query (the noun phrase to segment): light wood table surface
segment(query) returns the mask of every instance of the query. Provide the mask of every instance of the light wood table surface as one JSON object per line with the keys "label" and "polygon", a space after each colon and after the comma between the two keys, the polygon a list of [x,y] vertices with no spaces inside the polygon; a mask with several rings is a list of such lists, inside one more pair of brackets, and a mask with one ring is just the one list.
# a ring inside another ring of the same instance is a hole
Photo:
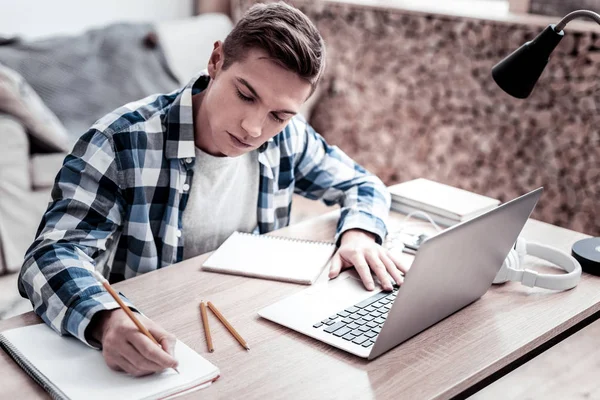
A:
{"label": "light wood table surface", "polygon": [[[394,398],[421,399],[464,396],[491,376],[600,310],[600,278],[585,274],[576,290],[557,293],[541,289],[533,289],[514,283],[493,287],[479,300],[376,359],[369,362],[261,318],[257,314],[258,310],[307,287],[300,285],[204,272],[200,270],[205,255],[114,285],[148,315],[220,368],[222,377],[210,387],[189,397],[224,399],[327,399],[331,398],[350,399]],[[0,398],[37,398],[46,394],[4,353],[0,351]],[[523,232],[523,237],[568,250],[574,241],[588,236],[530,219]],[[246,340],[252,350],[246,352],[213,316],[209,314],[215,353],[207,352],[199,309],[200,299],[212,301]],[[278,235],[319,240],[333,240],[338,211],[277,231]],[[0,322],[0,330],[41,322],[32,312]],[[399,214],[392,213],[390,226],[399,222]]]}
{"label": "light wood table surface", "polygon": [[600,373],[600,319],[590,324],[508,374],[473,395],[470,399],[474,400],[485,399],[528,399],[532,400],[561,399],[580,400],[589,399],[600,399],[600,381],[598,377]]}

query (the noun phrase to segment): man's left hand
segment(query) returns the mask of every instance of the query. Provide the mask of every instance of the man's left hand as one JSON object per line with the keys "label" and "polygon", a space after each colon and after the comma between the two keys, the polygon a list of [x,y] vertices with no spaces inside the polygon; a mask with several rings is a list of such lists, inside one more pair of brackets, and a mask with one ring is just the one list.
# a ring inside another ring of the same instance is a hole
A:
{"label": "man's left hand", "polygon": [[329,275],[330,279],[337,277],[341,270],[354,266],[367,290],[373,290],[375,286],[370,269],[374,271],[384,290],[393,290],[392,283],[389,278],[390,275],[398,285],[403,282],[403,274],[409,269],[404,267],[394,255],[375,242],[375,235],[369,232],[358,229],[351,229],[343,233],[341,238],[340,247],[334,255],[332,260]]}

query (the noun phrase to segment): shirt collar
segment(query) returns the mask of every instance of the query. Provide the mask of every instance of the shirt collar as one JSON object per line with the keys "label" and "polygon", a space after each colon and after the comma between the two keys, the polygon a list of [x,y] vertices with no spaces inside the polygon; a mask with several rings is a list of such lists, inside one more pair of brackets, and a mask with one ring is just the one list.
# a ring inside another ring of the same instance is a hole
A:
{"label": "shirt collar", "polygon": [[165,155],[167,159],[179,158],[179,159],[195,157],[193,107],[192,96],[202,92],[208,85],[210,78],[206,70],[203,70],[192,78],[187,85],[182,88],[170,107],[165,117],[166,135],[166,142]]}

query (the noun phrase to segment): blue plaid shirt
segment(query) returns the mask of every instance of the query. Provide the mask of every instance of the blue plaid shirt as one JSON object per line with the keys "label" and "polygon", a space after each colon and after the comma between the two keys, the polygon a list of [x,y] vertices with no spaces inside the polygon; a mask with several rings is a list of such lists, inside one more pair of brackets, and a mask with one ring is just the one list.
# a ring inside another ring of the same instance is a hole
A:
{"label": "blue plaid shirt", "polygon": [[[119,308],[117,304],[89,272],[96,268],[113,282],[137,276],[182,261],[185,239],[182,235],[182,217],[188,198],[195,160],[192,96],[205,89],[210,78],[200,73],[186,87],[168,94],[154,95],[126,105],[100,119],[81,137],[65,160],[56,178],[51,201],[38,230],[37,237],[27,252],[19,281],[20,292],[30,299],[36,312],[48,325],[61,334],[71,334],[86,343],[85,330],[94,314],[99,311]],[[260,179],[257,209],[258,233],[265,233],[288,225],[293,193],[342,207],[336,238],[347,229],[360,228],[376,234],[380,243],[386,232],[384,221],[389,211],[389,194],[380,180],[366,171],[335,146],[330,146],[299,116],[295,116],[283,130],[259,148]]]}

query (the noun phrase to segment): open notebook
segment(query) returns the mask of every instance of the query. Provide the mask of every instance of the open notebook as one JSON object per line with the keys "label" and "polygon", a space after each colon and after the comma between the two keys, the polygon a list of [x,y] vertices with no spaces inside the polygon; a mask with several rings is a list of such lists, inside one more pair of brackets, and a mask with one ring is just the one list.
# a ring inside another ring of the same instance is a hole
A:
{"label": "open notebook", "polygon": [[306,284],[312,284],[318,277],[331,258],[335,250],[334,243],[302,240],[272,236],[235,232],[203,263],[203,270],[267,279]]}
{"label": "open notebook", "polygon": [[101,352],[90,348],[73,337],[60,336],[44,324],[39,324],[5,331],[0,334],[0,346],[39,384],[55,399],[155,399],[172,397],[205,387],[219,377],[219,369],[180,341],[176,344],[175,355],[179,363],[179,375],[171,369],[152,375],[139,378],[111,370],[106,364]]}

